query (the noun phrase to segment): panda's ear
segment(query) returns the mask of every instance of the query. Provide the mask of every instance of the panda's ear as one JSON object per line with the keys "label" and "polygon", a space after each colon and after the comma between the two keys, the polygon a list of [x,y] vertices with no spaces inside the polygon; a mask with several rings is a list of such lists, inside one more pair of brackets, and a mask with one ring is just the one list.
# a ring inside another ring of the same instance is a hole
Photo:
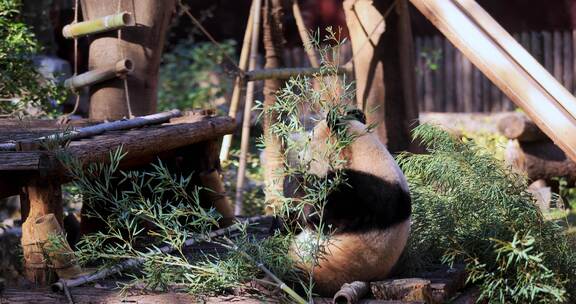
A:
{"label": "panda's ear", "polygon": [[366,124],[366,117],[364,113],[359,109],[352,109],[347,112],[347,117],[349,117],[351,119],[359,121],[364,124]]}

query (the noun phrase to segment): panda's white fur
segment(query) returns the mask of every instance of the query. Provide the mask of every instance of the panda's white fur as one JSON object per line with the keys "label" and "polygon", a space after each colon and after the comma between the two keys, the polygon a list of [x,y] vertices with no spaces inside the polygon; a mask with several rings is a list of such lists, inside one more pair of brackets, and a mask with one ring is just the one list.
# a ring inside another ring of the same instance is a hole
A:
{"label": "panda's white fur", "polygon": [[[356,281],[371,281],[385,279],[398,260],[406,244],[410,230],[410,197],[406,179],[393,157],[374,133],[367,133],[365,124],[357,120],[346,120],[347,131],[358,136],[343,152],[347,161],[340,169],[348,170],[346,175],[360,175],[356,181],[359,189],[345,189],[345,200],[356,195],[360,198],[370,197],[371,193],[358,193],[354,191],[379,191],[380,187],[390,188],[373,197],[377,199],[356,203],[357,200],[341,202],[337,192],[334,197],[338,204],[346,203],[351,205],[344,206],[327,203],[325,208],[354,208],[354,204],[360,204],[359,208],[373,204],[376,212],[369,210],[355,210],[355,218],[341,218],[337,212],[331,218],[337,226],[342,222],[343,231],[336,230],[324,245],[324,252],[313,271],[316,292],[322,295],[332,295],[345,283]],[[315,126],[308,150],[301,153],[303,160],[310,160],[309,173],[325,178],[330,172],[325,149],[327,141],[332,135],[327,123],[324,119]],[[291,249],[291,256],[306,273],[310,270],[311,263],[302,262],[302,256],[306,255],[301,248],[318,234],[309,226],[296,237]],[[386,212],[395,212],[396,206],[403,206],[396,216],[389,216],[381,219],[391,224],[377,222],[371,213]],[[365,180],[373,185],[364,185]],[[383,207],[388,203],[392,207]],[[366,222],[361,218],[366,217]]]}

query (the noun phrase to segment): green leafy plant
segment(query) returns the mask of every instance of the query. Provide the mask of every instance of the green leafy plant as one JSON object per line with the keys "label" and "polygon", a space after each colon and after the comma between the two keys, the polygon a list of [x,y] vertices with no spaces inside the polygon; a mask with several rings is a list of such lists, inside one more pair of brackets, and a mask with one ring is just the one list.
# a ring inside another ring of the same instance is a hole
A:
{"label": "green leafy plant", "polygon": [[66,97],[66,91],[52,80],[42,77],[33,64],[33,57],[41,50],[34,35],[27,25],[20,20],[19,12],[21,5],[20,0],[0,0],[0,72],[0,114],[10,116],[53,114],[55,109],[54,105],[63,102]]}
{"label": "green leafy plant", "polygon": [[[221,43],[221,48],[214,47],[213,44],[205,42],[196,42],[193,40],[189,39],[181,42],[174,47],[169,53],[165,53],[163,57],[163,63],[160,70],[159,97],[158,106],[160,110],[177,109],[187,109],[205,107],[208,105],[213,106],[210,102],[222,95],[230,84],[225,82],[226,77],[215,77],[215,75],[223,76],[224,71],[219,67],[226,56],[232,56],[234,52],[234,44],[230,42]],[[220,83],[213,81],[217,79]]]}
{"label": "green leafy plant", "polygon": [[469,281],[480,285],[482,296],[491,303],[555,303],[575,298],[576,256],[561,229],[555,222],[546,221],[527,190],[526,178],[517,174],[472,141],[463,141],[434,126],[422,125],[414,129],[414,137],[427,146],[428,154],[413,154],[405,153],[399,156],[398,160],[409,182],[413,200],[413,221],[411,238],[407,249],[411,266],[424,266],[442,261],[448,263],[466,262],[470,274]]}
{"label": "green leafy plant", "polygon": [[[200,204],[200,191],[208,191],[191,184],[192,175],[184,176],[172,175],[163,163],[153,164],[148,171],[123,171],[118,169],[120,162],[125,155],[120,148],[110,153],[110,163],[91,163],[85,167],[77,160],[62,154],[60,158],[69,170],[75,185],[82,195],[85,208],[97,204],[106,208],[105,214],[94,208],[87,214],[101,220],[104,227],[101,232],[85,235],[77,245],[78,260],[83,264],[98,264],[106,267],[128,259],[142,261],[142,267],[129,273],[132,281],[124,285],[126,289],[140,283],[152,290],[183,289],[197,295],[204,295],[220,293],[251,281],[256,280],[275,286],[277,284],[262,278],[264,269],[282,278],[289,277],[292,267],[286,254],[289,242],[287,237],[277,234],[264,240],[247,235],[245,225],[240,228],[241,234],[231,240],[208,237],[221,216],[214,210],[203,208]],[[199,257],[187,251],[185,244],[191,237],[229,249],[229,253]]]}

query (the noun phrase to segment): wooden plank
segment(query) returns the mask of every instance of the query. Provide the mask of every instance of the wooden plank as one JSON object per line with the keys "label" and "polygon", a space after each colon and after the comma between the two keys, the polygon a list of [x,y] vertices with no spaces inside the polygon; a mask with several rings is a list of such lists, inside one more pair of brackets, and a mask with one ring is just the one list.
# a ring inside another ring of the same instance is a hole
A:
{"label": "wooden plank", "polygon": [[463,58],[463,54],[457,49],[455,49],[455,56],[454,60],[455,72],[455,93],[456,99],[456,112],[464,112],[463,81],[464,83],[463,70],[463,64],[462,66]]}
{"label": "wooden plank", "polygon": [[0,171],[21,171],[30,170],[35,171],[39,170],[46,165],[46,161],[48,161],[48,157],[45,153],[31,152],[0,152]]}
{"label": "wooden plank", "polygon": [[574,76],[572,68],[574,59],[572,45],[572,36],[570,31],[564,31],[562,34],[563,53],[562,58],[563,56],[563,62],[562,66],[563,70],[563,83],[565,88],[570,92],[572,92],[574,88],[573,82],[574,80]]}
{"label": "wooden plank", "polygon": [[[425,108],[424,106],[425,111],[431,111],[434,107],[434,101],[433,92],[434,88],[433,77],[429,64],[425,62],[424,67],[424,100]],[[424,37],[424,42],[423,51],[428,57],[431,56],[431,52],[433,47],[432,44],[432,37]]]}
{"label": "wooden plank", "polygon": [[491,100],[490,81],[482,74],[481,73],[481,77],[482,103],[482,112],[491,112],[491,108],[492,104]]}
{"label": "wooden plank", "polygon": [[481,112],[483,111],[481,82],[481,78],[482,74],[481,73],[477,68],[473,67],[472,74],[472,85],[473,87],[472,92],[472,96],[473,112]]}
{"label": "wooden plank", "polygon": [[549,32],[544,31],[543,33],[542,31],[543,43],[543,52],[544,66],[547,71],[551,73],[553,73],[554,69],[553,52],[553,43],[552,34]]}
{"label": "wooden plank", "polygon": [[464,112],[472,112],[474,107],[473,106],[473,77],[472,79],[473,68],[472,63],[464,56],[461,57],[462,75],[462,96],[463,108]]}
{"label": "wooden plank", "polygon": [[531,48],[530,52],[535,59],[540,63],[543,64],[542,47],[542,38],[541,33],[534,31],[530,32]]}
{"label": "wooden plank", "polygon": [[424,60],[421,54],[423,46],[423,37],[415,37],[415,51],[416,73],[416,90],[417,98],[419,105],[419,111],[425,111],[424,105],[425,107],[424,98]]}
{"label": "wooden plank", "polygon": [[446,107],[446,104],[444,92],[444,83],[445,85],[444,75],[442,67],[444,66],[445,58],[445,52],[443,49],[442,37],[436,34],[433,38],[433,45],[435,54],[440,54],[437,63],[437,68],[433,72],[435,78],[435,82],[433,87],[434,91],[434,101],[435,107],[433,108],[437,111],[445,111]]}
{"label": "wooden plank", "polygon": [[455,88],[454,84],[455,82],[454,71],[455,67],[454,63],[455,57],[455,50],[453,46],[447,39],[443,39],[444,43],[445,57],[444,65],[445,93],[446,105],[445,112],[456,112],[457,101],[455,97]]}
{"label": "wooden plank", "polygon": [[553,34],[553,75],[556,80],[561,83],[562,81],[562,36],[560,32],[558,31],[554,31]]}
{"label": "wooden plank", "polygon": [[479,68],[495,83],[519,106],[526,112],[529,117],[573,159],[576,159],[576,119],[574,115],[576,106],[576,99],[568,92],[541,66],[494,20],[473,0],[411,0],[411,2]]}

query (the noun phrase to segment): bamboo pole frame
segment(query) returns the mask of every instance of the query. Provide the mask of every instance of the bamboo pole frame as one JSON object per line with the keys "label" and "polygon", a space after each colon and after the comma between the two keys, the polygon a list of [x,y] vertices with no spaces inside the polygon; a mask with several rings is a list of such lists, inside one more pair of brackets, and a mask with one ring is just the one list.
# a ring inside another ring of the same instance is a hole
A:
{"label": "bamboo pole frame", "polygon": [[565,90],[560,83],[556,80],[534,59],[493,19],[474,0],[411,0],[412,4],[424,15],[477,67],[538,125],[572,160],[576,160],[576,99]]}
{"label": "bamboo pole frame", "polygon": [[93,34],[116,30],[125,27],[135,25],[135,21],[130,12],[121,12],[121,13],[110,15],[95,19],[66,25],[62,30],[62,34],[66,39],[71,39]]}
{"label": "bamboo pole frame", "polygon": [[[245,72],[248,67],[248,62],[250,51],[250,46],[252,38],[254,13],[253,5],[255,1],[253,1],[251,7],[243,41],[239,62],[239,67],[241,72]],[[230,102],[230,106],[228,114],[232,118],[236,119],[237,112],[243,86],[246,85],[242,75],[238,75],[235,79],[233,93]],[[233,136],[232,134],[228,134],[223,137],[220,153],[220,157],[221,161],[228,160],[230,148]]]}
{"label": "bamboo pole frame", "polygon": [[[248,82],[246,92],[242,129],[241,144],[241,152],[240,156],[236,187],[235,200],[234,214],[239,216],[242,212],[242,201],[244,189],[244,184],[250,133],[250,121],[254,96],[255,84],[254,82]],[[260,30],[262,0],[254,0],[253,8],[254,14],[250,51],[249,66],[249,70],[254,70],[256,67]]]}
{"label": "bamboo pole frame", "polygon": [[309,34],[304,23],[298,2],[298,0],[293,0],[292,8],[294,17],[295,19],[299,34],[304,45],[304,48],[309,59],[310,63],[313,68],[320,68],[320,62],[315,52],[314,47]]}

